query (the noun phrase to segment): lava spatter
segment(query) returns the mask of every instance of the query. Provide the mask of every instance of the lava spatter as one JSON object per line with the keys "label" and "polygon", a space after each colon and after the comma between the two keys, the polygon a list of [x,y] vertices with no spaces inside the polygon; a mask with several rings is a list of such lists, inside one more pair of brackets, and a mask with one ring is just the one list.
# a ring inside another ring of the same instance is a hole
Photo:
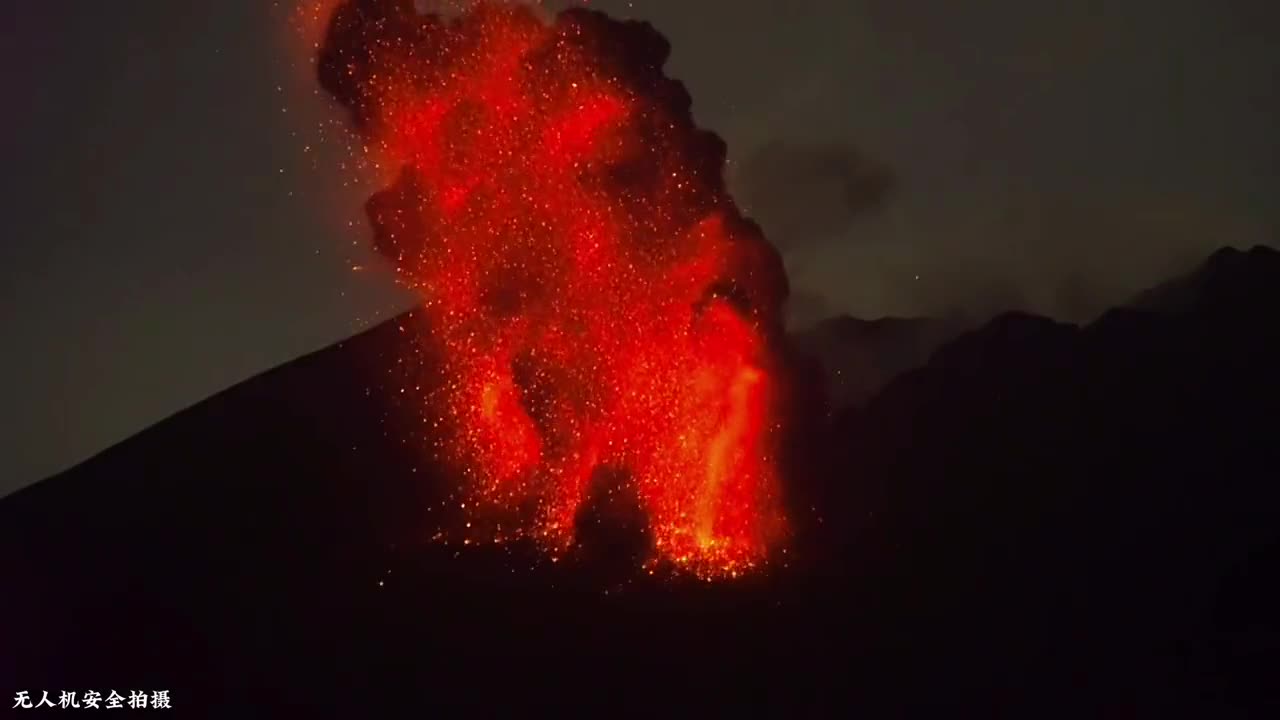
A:
{"label": "lava spatter", "polygon": [[574,519],[598,473],[626,472],[648,518],[655,556],[705,576],[736,575],[759,565],[785,531],[776,461],[779,393],[776,346],[786,282],[778,256],[734,205],[723,183],[724,144],[694,124],[686,91],[662,71],[670,47],[651,26],[578,9],[548,19],[526,6],[479,1],[448,17],[419,13],[411,0],[348,0],[336,5],[318,56],[321,84],[349,109],[368,163],[384,171],[387,186],[367,203],[376,249],[393,263],[400,280],[421,295],[445,383],[421,403],[446,421],[445,451],[464,477],[467,507],[518,509],[523,531],[560,550],[574,541]]}

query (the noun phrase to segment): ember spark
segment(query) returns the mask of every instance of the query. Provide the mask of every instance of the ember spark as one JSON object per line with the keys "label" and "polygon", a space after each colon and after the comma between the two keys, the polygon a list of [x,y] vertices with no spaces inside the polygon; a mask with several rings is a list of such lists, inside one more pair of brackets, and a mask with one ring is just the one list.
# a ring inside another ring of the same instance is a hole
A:
{"label": "ember spark", "polygon": [[776,345],[787,284],[777,255],[733,204],[723,182],[724,144],[694,124],[684,86],[663,74],[669,46],[650,26],[577,9],[548,20],[526,6],[477,1],[448,17],[418,13],[412,0],[345,0],[334,9],[317,64],[322,85],[350,110],[367,163],[384,171],[386,187],[367,203],[377,250],[393,262],[400,281],[420,293],[447,382],[422,400],[450,429],[442,448],[464,477],[469,508],[517,510],[524,530],[557,551],[573,544],[575,520],[594,481],[624,474],[648,517],[655,556],[705,576],[736,575],[760,564],[784,531],[776,464],[778,381]]}

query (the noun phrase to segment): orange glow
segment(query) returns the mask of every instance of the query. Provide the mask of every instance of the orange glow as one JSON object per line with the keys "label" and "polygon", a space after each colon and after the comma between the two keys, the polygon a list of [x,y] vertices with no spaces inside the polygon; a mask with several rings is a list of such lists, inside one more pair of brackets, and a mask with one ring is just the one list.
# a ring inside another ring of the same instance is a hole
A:
{"label": "orange glow", "polygon": [[649,516],[656,557],[706,577],[737,575],[761,564],[784,530],[773,447],[776,429],[773,332],[786,286],[780,263],[752,225],[744,221],[723,187],[723,147],[694,126],[678,86],[655,65],[620,55],[611,32],[649,41],[643,30],[579,10],[547,22],[525,7],[480,2],[451,20],[416,14],[407,3],[350,0],[339,7],[319,62],[322,81],[352,111],[371,164],[383,170],[389,187],[368,203],[377,249],[393,262],[401,281],[421,294],[448,380],[439,392],[423,398],[424,415],[443,415],[449,430],[441,448],[466,479],[465,510],[481,514],[493,507],[525,509],[524,530],[558,552],[573,542],[574,519],[598,469],[626,469]]}
{"label": "orange glow", "polygon": [[313,53],[318,50],[323,42],[328,21],[332,16],[336,7],[340,4],[341,0],[300,0],[294,8],[290,23],[300,39]]}

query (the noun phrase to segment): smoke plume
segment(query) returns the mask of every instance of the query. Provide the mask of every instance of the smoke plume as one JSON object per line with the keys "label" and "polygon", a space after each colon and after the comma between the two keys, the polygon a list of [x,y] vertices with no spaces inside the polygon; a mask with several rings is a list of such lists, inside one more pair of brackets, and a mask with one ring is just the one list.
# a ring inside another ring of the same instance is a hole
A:
{"label": "smoke plume", "polygon": [[601,474],[625,473],[646,514],[656,557],[705,575],[735,575],[759,564],[784,531],[777,468],[781,314],[788,288],[780,258],[728,195],[723,177],[726,148],[719,138],[694,126],[688,92],[662,70],[671,48],[651,26],[577,8],[548,19],[526,6],[479,1],[447,16],[421,13],[413,0],[348,0],[335,7],[318,58],[319,81],[349,112],[369,163],[383,172],[388,185],[367,203],[376,249],[393,263],[400,280],[421,295],[446,382],[422,403],[443,422],[443,449],[465,477],[469,509],[518,511],[519,532],[540,538],[557,552],[572,543],[581,508]]}

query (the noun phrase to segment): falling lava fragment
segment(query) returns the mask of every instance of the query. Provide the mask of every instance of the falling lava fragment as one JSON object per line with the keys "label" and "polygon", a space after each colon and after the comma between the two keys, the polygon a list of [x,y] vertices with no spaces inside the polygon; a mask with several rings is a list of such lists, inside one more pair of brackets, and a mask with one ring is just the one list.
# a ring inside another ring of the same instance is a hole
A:
{"label": "falling lava fragment", "polygon": [[663,74],[669,46],[651,26],[577,8],[548,19],[522,5],[476,2],[451,18],[419,13],[410,0],[349,0],[336,6],[318,60],[319,81],[349,110],[368,164],[385,170],[385,187],[367,203],[377,250],[392,261],[401,282],[420,293],[447,382],[423,400],[450,428],[443,449],[464,477],[468,508],[518,508],[524,531],[556,550],[574,542],[574,520],[595,477],[624,471],[648,518],[655,556],[706,577],[737,575],[758,566],[785,532],[777,471],[780,309],[788,289],[779,257],[730,199],[723,180],[725,145],[714,135],[695,127],[685,87]]}

